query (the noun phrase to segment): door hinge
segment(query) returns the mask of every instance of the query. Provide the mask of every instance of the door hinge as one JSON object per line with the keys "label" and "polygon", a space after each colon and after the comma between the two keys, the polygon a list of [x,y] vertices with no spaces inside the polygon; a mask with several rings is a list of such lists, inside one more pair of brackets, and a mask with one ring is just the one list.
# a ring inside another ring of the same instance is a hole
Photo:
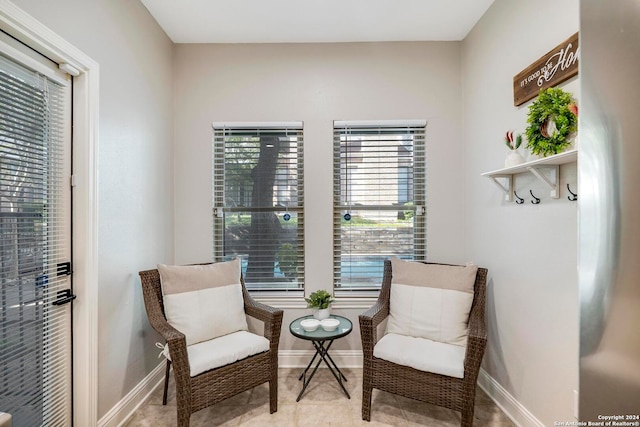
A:
{"label": "door hinge", "polygon": [[71,267],[71,262],[65,262],[57,264],[57,276],[67,276],[71,275],[72,272]]}
{"label": "door hinge", "polygon": [[76,299],[76,295],[72,294],[71,289],[66,289],[57,292],[57,298],[56,300],[52,302],[52,304],[57,306],[66,304]]}
{"label": "door hinge", "polygon": [[70,187],[72,188],[76,186],[75,177],[75,175],[71,175],[70,178]]}

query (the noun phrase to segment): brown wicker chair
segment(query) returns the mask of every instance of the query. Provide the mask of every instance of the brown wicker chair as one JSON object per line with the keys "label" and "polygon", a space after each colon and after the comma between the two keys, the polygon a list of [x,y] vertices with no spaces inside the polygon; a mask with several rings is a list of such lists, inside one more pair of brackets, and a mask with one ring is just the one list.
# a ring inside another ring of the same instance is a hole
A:
{"label": "brown wicker chair", "polygon": [[359,317],[364,359],[363,368],[363,384],[362,419],[370,422],[372,389],[374,388],[421,401],[449,408],[461,412],[461,426],[472,427],[477,377],[485,349],[487,336],[484,319],[485,313],[485,298],[487,269],[478,267],[474,288],[474,297],[468,323],[469,331],[464,363],[464,377],[460,379],[422,371],[409,367],[396,364],[373,356],[374,347],[378,340],[377,327],[389,314],[392,271],[391,261],[385,260],[382,288],[376,304]]}
{"label": "brown wicker chair", "polygon": [[167,360],[163,404],[166,404],[170,365],[173,364],[177,405],[177,426],[182,427],[189,427],[191,414],[197,411],[269,381],[270,399],[270,413],[277,412],[278,362],[278,348],[283,314],[281,310],[256,302],[246,290],[243,279],[241,279],[245,313],[264,322],[264,337],[271,341],[269,350],[221,367],[204,372],[194,377],[190,377],[190,369],[185,336],[169,324],[165,318],[159,271],[154,269],[140,272],[144,301],[150,324],[165,339],[168,344],[171,361]]}

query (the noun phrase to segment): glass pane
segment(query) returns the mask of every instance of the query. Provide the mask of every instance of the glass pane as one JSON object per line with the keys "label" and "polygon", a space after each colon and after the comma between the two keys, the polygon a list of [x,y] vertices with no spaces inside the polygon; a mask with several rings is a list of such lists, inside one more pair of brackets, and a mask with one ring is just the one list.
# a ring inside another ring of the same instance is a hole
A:
{"label": "glass pane", "polygon": [[71,329],[64,311],[52,309],[51,302],[62,285],[66,286],[66,277],[58,277],[57,264],[68,243],[65,228],[62,181],[63,165],[62,115],[64,108],[61,104],[62,90],[56,85],[0,56],[0,333],[0,410],[12,414],[14,427],[68,424],[70,365],[70,347],[65,335]]}
{"label": "glass pane", "polygon": [[224,253],[227,258],[240,257],[242,261],[242,268],[245,281],[249,287],[256,287],[283,288],[299,287],[303,271],[304,250],[302,241],[299,236],[299,220],[297,212],[280,211],[250,212],[225,212],[224,219]]}
{"label": "glass pane", "polygon": [[340,205],[395,205],[408,202],[413,200],[413,142],[410,136],[403,135],[387,136],[385,140],[381,140],[376,136],[343,136],[341,141],[340,176],[342,183]]}
{"label": "glass pane", "polygon": [[368,287],[381,285],[383,261],[393,256],[405,259],[414,259],[415,248],[414,243],[414,214],[413,210],[403,211],[389,210],[385,211],[371,210],[341,212],[340,241],[340,255],[339,264],[335,266],[339,271],[339,282],[341,287],[350,286],[363,286]]}
{"label": "glass pane", "polygon": [[297,137],[268,136],[230,137],[225,140],[225,175],[225,207],[255,207],[298,206],[301,202],[298,192],[298,144]]}

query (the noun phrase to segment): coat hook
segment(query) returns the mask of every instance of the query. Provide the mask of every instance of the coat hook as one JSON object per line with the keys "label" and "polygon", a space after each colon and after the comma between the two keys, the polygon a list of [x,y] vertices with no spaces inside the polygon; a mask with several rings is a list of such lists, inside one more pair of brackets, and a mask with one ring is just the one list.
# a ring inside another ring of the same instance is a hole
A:
{"label": "coat hook", "polygon": [[532,192],[532,190],[530,190],[531,197],[532,196],[535,200],[536,201],[532,200],[531,199],[531,203],[534,204],[539,204],[541,201],[541,199],[536,197]]}
{"label": "coat hook", "polygon": [[519,200],[514,201],[517,203],[515,204],[522,204],[524,203],[524,199],[522,198],[517,195],[517,192],[514,191],[514,193],[515,197]]}
{"label": "coat hook", "polygon": [[567,188],[571,196],[568,196],[568,200],[573,201],[577,201],[578,197],[577,193],[573,193],[570,188],[570,184],[568,182],[567,184]]}

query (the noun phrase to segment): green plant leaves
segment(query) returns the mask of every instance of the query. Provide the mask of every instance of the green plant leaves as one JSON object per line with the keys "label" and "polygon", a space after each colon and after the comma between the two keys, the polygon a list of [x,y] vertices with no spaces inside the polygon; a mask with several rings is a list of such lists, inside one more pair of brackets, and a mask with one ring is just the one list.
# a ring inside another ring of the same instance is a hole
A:
{"label": "green plant leaves", "polygon": [[325,290],[318,290],[318,291],[311,293],[308,298],[305,298],[308,308],[326,309],[329,305],[335,300],[331,294]]}
{"label": "green plant leaves", "polygon": [[[529,124],[525,132],[528,140],[527,147],[534,154],[545,156],[560,153],[572,143],[567,138],[577,130],[577,117],[570,107],[575,104],[571,94],[559,88],[548,88],[540,91],[538,98],[529,106],[529,112],[527,120]],[[556,130],[549,134],[546,129],[550,120],[554,121]]]}

